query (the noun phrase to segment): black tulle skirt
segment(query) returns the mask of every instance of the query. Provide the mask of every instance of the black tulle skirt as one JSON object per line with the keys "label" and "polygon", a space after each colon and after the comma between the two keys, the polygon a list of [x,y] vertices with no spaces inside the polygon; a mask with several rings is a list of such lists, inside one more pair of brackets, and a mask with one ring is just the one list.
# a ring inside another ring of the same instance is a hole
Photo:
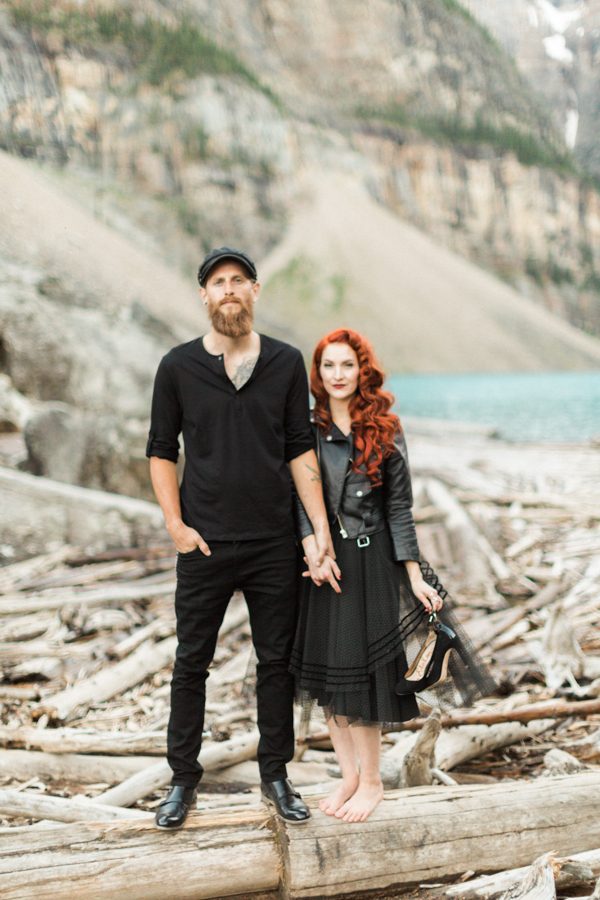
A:
{"label": "black tulle skirt", "polygon": [[[368,546],[359,547],[356,540],[334,535],[335,554],[342,573],[340,596],[327,583],[317,588],[310,579],[303,579],[298,625],[291,660],[291,668],[296,680],[298,698],[302,701],[314,700],[341,724],[378,724],[392,727],[419,715],[416,695],[397,696],[394,689],[397,679],[404,674],[427,636],[428,616],[422,604],[413,594],[405,565],[394,561],[390,536],[386,530],[371,536]],[[441,684],[419,695],[424,702],[444,708],[470,705],[476,697],[491,694],[496,686],[452,612],[450,598],[431,567],[423,561],[421,567],[425,579],[436,588],[444,600],[444,608],[439,618],[457,632],[460,642],[460,654],[452,651],[449,666],[449,677]]]}

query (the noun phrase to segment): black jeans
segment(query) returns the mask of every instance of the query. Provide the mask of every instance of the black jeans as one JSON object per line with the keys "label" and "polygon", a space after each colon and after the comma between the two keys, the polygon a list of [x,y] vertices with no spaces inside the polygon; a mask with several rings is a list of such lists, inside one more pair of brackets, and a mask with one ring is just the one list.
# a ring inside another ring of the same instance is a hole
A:
{"label": "black jeans", "polygon": [[265,540],[225,542],[210,541],[211,557],[206,557],[198,550],[178,556],[175,606],[178,644],[171,687],[171,709],[167,735],[167,759],[173,772],[172,785],[196,786],[203,772],[197,758],[200,751],[204,721],[207,670],[213,658],[218,634],[230,597],[235,589],[242,589],[248,606],[253,641],[257,656],[257,718],[260,737],[257,756],[262,780],[268,782],[286,777],[286,763],[292,759],[294,752],[293,711],[294,681],[288,669],[297,616],[298,553],[293,535]]}

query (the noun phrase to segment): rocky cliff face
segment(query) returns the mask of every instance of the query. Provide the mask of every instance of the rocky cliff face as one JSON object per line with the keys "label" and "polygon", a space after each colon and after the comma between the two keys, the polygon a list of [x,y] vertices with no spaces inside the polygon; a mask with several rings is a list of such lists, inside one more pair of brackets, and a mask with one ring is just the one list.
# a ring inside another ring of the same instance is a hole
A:
{"label": "rocky cliff face", "polygon": [[597,138],[600,127],[600,106],[598,102],[600,91],[600,2],[596,0],[461,0],[463,6],[485,25],[514,59],[519,69],[542,100],[575,156],[588,171],[600,176],[600,149]]}
{"label": "rocky cliff face", "polygon": [[[46,4],[31,5],[25,23],[14,16],[24,4],[13,4],[12,17],[5,10],[0,21],[0,71],[3,77],[0,98],[0,142],[9,152],[91,171],[96,177],[93,197],[109,206],[120,192],[129,214],[150,230],[167,232],[167,242],[176,243],[178,233],[192,237],[195,256],[225,230],[230,240],[262,247],[273,241],[281,227],[286,193],[282,179],[291,167],[289,126],[267,94],[256,88],[251,79],[235,72],[218,76],[201,70],[195,77],[184,78],[173,60],[160,84],[154,85],[140,76],[120,38],[100,39],[92,11],[82,12],[83,24],[80,28],[71,19],[77,15],[69,5],[56,5],[45,19]],[[132,22],[116,18],[115,30]],[[150,210],[142,200],[151,198]]]}
{"label": "rocky cliff face", "polygon": [[[362,283],[356,259],[335,251],[344,242],[343,223],[329,235],[332,264],[323,277],[306,279],[303,241],[296,241],[286,258],[284,234],[302,200],[306,170],[364,190],[403,223],[415,225],[442,245],[500,276],[525,296],[587,331],[600,335],[600,207],[598,192],[582,177],[565,146],[565,120],[553,116],[502,47],[457,0],[371,0],[308,0],[301,4],[270,0],[81,2],[37,0],[4,0],[0,5],[0,148],[45,167],[59,192],[138,246],[140,267],[153,257],[184,271],[192,294],[196,262],[207,248],[223,243],[241,244],[259,259],[272,258],[270,290],[284,291],[263,321],[280,335],[309,347],[307,308],[320,320],[350,313],[358,326],[367,315],[389,359],[403,359],[402,368],[432,368],[402,342],[410,329],[391,336],[385,303],[371,302],[368,312],[349,282]],[[60,477],[114,487],[120,478],[108,474],[100,449],[94,466],[85,462],[88,447],[100,446],[89,420],[75,417],[117,415],[116,440],[133,447],[147,404],[153,370],[162,348],[176,341],[167,280],[147,298],[141,278],[124,293],[126,251],[112,248],[120,265],[100,255],[91,266],[65,252],[73,238],[49,216],[47,195],[45,217],[32,242],[16,228],[0,230],[4,299],[0,304],[0,361],[6,376],[6,427],[22,427],[24,395],[34,402],[42,426],[29,429],[29,466],[48,472],[50,455],[39,448],[39,433],[77,431],[80,467]],[[518,304],[518,297],[498,292],[494,316],[494,368],[593,364],[595,349],[559,330],[527,356],[527,346],[512,346],[510,329],[498,330],[504,298]],[[120,401],[98,406],[97,396],[114,396],[110,373],[97,377],[109,358],[118,359],[125,383],[135,383],[139,401],[135,410]],[[465,313],[465,335],[438,357],[449,370],[481,367],[481,357],[468,356],[472,342]],[[137,366],[126,366],[118,321],[135,331]],[[47,352],[49,377],[30,358],[29,325]],[[37,273],[26,289],[13,274],[14,262]],[[590,109],[600,92],[581,62],[581,84],[588,83]],[[450,266],[456,303],[466,269]],[[546,325],[527,311],[529,342]],[[17,348],[39,383],[20,375]],[[427,295],[428,266],[411,275]],[[468,0],[471,11],[494,30],[477,0]],[[596,52],[592,29],[584,40],[590,62]],[[40,321],[51,322],[54,342],[47,346]],[[588,118],[580,116],[579,147],[584,148]],[[567,97],[566,82],[555,76],[555,96]],[[101,333],[106,354],[97,358],[93,337]],[[526,0],[500,0],[522,13]],[[90,240],[105,248],[105,240],[90,229]],[[476,301],[476,278],[464,294]],[[13,226],[18,216],[18,190],[15,186]],[[574,19],[565,41],[578,37]],[[302,226],[319,234],[318,221]],[[327,190],[327,203],[335,203],[335,191]],[[70,407],[48,410],[45,402]]]}
{"label": "rocky cliff face", "polygon": [[402,141],[395,135],[356,133],[354,141],[364,154],[376,163],[377,173],[374,190],[386,205],[462,255],[494,272],[521,292],[567,320],[592,334],[600,334],[600,194],[579,179],[563,177],[543,167],[522,165],[513,155],[497,155],[489,149],[475,153],[413,140]]}
{"label": "rocky cliff face", "polygon": [[[88,172],[87,196],[94,209],[117,227],[124,227],[123,215],[159,238],[156,249],[180,266],[190,266],[202,250],[224,241],[241,243],[260,256],[277,242],[293,205],[297,175],[308,158],[341,168],[349,163],[378,198],[446,244],[487,267],[582,328],[600,334],[600,247],[596,192],[578,177],[569,161],[558,129],[503,51],[455,0],[353,3],[312,0],[300,6],[274,0],[151,4],[145,0],[113,5],[12,1],[5,4],[0,31],[0,141],[8,151],[64,164],[72,172]],[[493,5],[469,0],[474,12],[491,21]],[[512,10],[523,12],[526,0],[510,0]],[[587,82],[582,69],[581,80],[595,98],[595,81]],[[512,40],[525,33],[520,16]],[[541,69],[528,73],[549,84]]]}
{"label": "rocky cliff face", "polygon": [[[195,0],[187,6],[203,28],[225,46],[235,46],[246,63],[279,95],[298,118],[320,117],[337,123],[358,110],[382,110],[392,106],[413,115],[455,117],[470,126],[482,115],[493,125],[522,124],[530,131],[552,137],[547,116],[540,111],[509,60],[483,30],[452,0],[395,0],[372,0],[368,4],[341,0],[307,0],[299,6],[282,0],[261,0],[245,3],[228,0],[215,4],[207,0]],[[175,12],[181,5],[172,1],[166,4]]]}

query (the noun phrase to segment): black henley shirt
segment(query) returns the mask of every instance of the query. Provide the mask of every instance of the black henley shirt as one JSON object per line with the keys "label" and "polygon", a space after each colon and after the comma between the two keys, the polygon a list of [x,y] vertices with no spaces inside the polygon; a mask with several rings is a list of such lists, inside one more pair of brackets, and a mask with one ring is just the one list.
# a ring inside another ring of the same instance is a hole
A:
{"label": "black henley shirt", "polygon": [[283,342],[260,334],[261,348],[252,376],[238,391],[226,374],[223,357],[208,353],[201,337],[175,347],[161,359],[155,378],[150,427],[146,455],[177,461],[179,453],[179,435],[184,436],[185,466],[180,490],[183,522],[196,529],[207,540],[244,540],[265,538],[293,533],[291,479],[286,463],[314,447],[310,426],[307,377],[300,351]]}

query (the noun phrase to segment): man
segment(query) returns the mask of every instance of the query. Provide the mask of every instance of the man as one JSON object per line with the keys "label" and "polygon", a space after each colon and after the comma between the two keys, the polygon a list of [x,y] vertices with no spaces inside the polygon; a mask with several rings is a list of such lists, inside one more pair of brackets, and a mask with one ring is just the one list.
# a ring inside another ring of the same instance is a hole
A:
{"label": "man", "polygon": [[[175,604],[178,644],[171,688],[171,710],[167,736],[167,759],[173,771],[172,785],[155,818],[159,829],[180,828],[194,802],[203,767],[198,763],[204,720],[205,682],[228,601],[236,587],[245,593],[257,659],[258,758],[262,795],[288,823],[305,822],[311,814],[287,778],[286,764],[293,757],[293,680],[287,669],[296,622],[297,558],[291,503],[291,478],[316,532],[318,560],[333,554],[309,423],[307,379],[301,355],[294,347],[253,331],[254,306],[261,291],[254,263],[244,252],[222,246],[206,255],[198,271],[199,290],[212,326],[208,334],[174,348],[161,360],[155,380],[147,454],[153,487],[178,554]],[[180,432],[185,444],[185,468],[180,490],[176,473]]]}

